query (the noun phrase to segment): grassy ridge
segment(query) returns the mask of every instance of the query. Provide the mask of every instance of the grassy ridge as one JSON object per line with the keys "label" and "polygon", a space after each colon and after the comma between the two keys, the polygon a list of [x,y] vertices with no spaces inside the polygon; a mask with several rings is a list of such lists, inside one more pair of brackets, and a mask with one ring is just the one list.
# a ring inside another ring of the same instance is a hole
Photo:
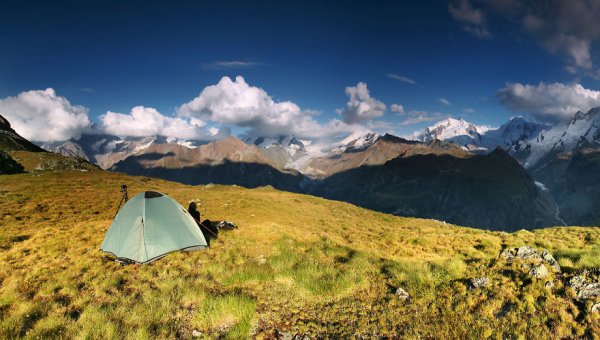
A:
{"label": "grassy ridge", "polygon": [[[553,228],[531,232],[498,233],[453,226],[438,221],[397,217],[311,196],[281,192],[268,188],[248,189],[232,186],[189,186],[158,180],[96,171],[90,172],[51,172],[0,176],[0,338],[50,336],[105,338],[190,337],[195,329],[208,337],[238,338],[253,335],[272,337],[285,332],[312,335],[399,335],[413,337],[517,337],[592,336],[599,333],[599,315],[584,312],[589,306],[574,303],[559,282],[554,292],[544,288],[543,281],[529,280],[517,270],[494,260],[503,247],[526,245],[550,249],[566,272],[588,267],[600,267],[600,230],[596,228]],[[174,253],[148,266],[120,266],[98,250],[118,204],[120,183],[128,184],[131,195],[144,190],[157,190],[167,194],[186,206],[190,200],[198,201],[204,219],[233,221],[241,228],[221,234],[208,251]],[[486,275],[491,281],[490,286],[480,290],[467,290],[465,279]],[[407,302],[396,298],[393,293],[400,286],[412,296]]]}

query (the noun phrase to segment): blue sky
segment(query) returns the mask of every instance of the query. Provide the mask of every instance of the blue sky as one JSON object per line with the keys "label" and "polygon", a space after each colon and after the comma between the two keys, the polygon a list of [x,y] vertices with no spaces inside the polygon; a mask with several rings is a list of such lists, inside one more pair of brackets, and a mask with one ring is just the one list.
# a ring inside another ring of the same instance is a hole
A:
{"label": "blue sky", "polygon": [[[247,85],[264,89],[275,102],[288,101],[295,103],[302,111],[317,111],[313,118],[322,125],[333,119],[343,119],[336,109],[346,109],[349,98],[344,89],[365,82],[371,97],[386,105],[384,112],[359,123],[403,135],[432,124],[438,117],[462,117],[477,124],[498,126],[515,114],[529,115],[534,119],[559,116],[560,108],[546,106],[553,92],[537,85],[559,83],[567,88],[579,83],[593,98],[598,87],[595,49],[596,35],[579,29],[575,22],[563,30],[552,26],[561,8],[540,9],[498,0],[486,3],[475,0],[445,1],[434,0],[414,2],[374,2],[370,1],[324,2],[184,2],[120,1],[84,2],[10,1],[0,4],[0,98],[13,97],[22,92],[50,88],[73,104],[85,107],[91,120],[98,124],[107,111],[128,114],[136,106],[155,108],[161,115],[176,116],[181,105],[194,99],[207,86],[217,84],[223,76],[243,76]],[[509,99],[500,100],[497,93],[509,84],[531,85],[532,96],[524,98],[510,91]],[[596,1],[580,0],[587,9],[594,14]],[[405,111],[402,115],[390,110],[390,104],[401,104]],[[403,125],[411,115],[423,118],[421,123]],[[223,121],[204,117],[209,126],[223,126]],[[233,131],[242,131],[253,125],[232,123]],[[401,81],[388,75],[409,78],[412,82]],[[545,26],[536,25],[532,17],[541,19]],[[574,37],[556,42],[556,36]],[[17,116],[20,112],[2,113]]]}

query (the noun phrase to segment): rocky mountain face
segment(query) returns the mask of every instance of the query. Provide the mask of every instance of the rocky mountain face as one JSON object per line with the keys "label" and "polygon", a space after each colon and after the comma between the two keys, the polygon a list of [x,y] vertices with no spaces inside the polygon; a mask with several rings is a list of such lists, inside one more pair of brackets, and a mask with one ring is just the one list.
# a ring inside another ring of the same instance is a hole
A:
{"label": "rocky mountain face", "polygon": [[242,140],[247,144],[254,145],[261,149],[264,156],[275,166],[280,169],[298,169],[300,166],[299,161],[308,156],[304,143],[300,140],[293,136],[280,136],[276,138],[264,137],[247,137]]}
{"label": "rocky mountain face", "polygon": [[289,191],[299,191],[301,182],[303,178],[300,174],[292,170],[281,169],[274,163],[255,145],[248,145],[233,136],[191,149],[177,144],[153,144],[131,156],[113,165],[109,170],[135,175],[141,175],[166,179],[193,185],[213,183],[224,184],[234,184],[249,187],[255,187],[269,185]]}
{"label": "rocky mountain face", "polygon": [[323,178],[334,174],[363,166],[381,165],[390,160],[399,157],[405,158],[421,154],[434,154],[438,155],[445,154],[455,155],[459,157],[465,157],[468,153],[454,144],[437,140],[433,140],[426,143],[405,140],[405,139],[388,134],[381,136],[377,134],[369,134],[365,136],[351,141],[345,145],[335,149],[329,154],[325,156],[313,158],[303,167],[302,172],[314,178]]}
{"label": "rocky mountain face", "polygon": [[30,142],[21,136],[13,129],[11,127],[10,123],[4,117],[0,115],[0,150],[7,152],[14,151],[23,151],[40,152],[44,151],[43,149]]}
{"label": "rocky mountain face", "polygon": [[533,138],[521,141],[516,145],[512,151],[515,157],[523,161],[525,167],[534,169],[542,167],[555,159],[558,154],[569,152],[576,152],[583,149],[596,148],[600,147],[600,107],[589,110],[587,113],[577,112],[570,121],[559,124],[551,128],[542,131]]}
{"label": "rocky mountain face", "polygon": [[534,138],[523,140],[513,146],[511,152],[515,158],[519,159],[536,180],[546,185],[557,203],[557,210],[562,218],[567,224],[580,225],[598,225],[600,221],[599,205],[600,197],[600,177],[598,176],[600,168],[600,108],[594,108],[585,113],[577,112],[570,121],[563,123],[542,131]]}

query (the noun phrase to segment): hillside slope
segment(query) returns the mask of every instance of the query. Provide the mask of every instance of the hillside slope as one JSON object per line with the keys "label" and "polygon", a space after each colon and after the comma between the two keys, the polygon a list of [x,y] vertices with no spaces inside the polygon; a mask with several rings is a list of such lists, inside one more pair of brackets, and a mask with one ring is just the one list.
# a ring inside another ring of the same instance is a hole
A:
{"label": "hillside slope", "polygon": [[[253,336],[284,337],[296,334],[321,337],[384,336],[419,338],[517,338],[592,337],[600,328],[599,314],[592,311],[594,299],[578,300],[567,284],[578,268],[600,267],[600,230],[596,228],[552,228],[530,232],[498,233],[459,227],[436,221],[392,216],[325,199],[278,191],[267,187],[248,189],[232,186],[188,186],[166,181],[97,171],[93,172],[52,172],[0,176],[0,337],[164,338],[200,336],[237,338]],[[239,225],[239,229],[221,233],[208,251],[176,252],[147,266],[120,266],[98,250],[120,198],[119,188],[122,183],[129,185],[131,195],[144,190],[162,191],[186,206],[191,199],[197,202],[204,217],[214,220],[228,219]],[[525,245],[547,248],[558,260],[564,274],[553,274],[545,279],[531,279],[521,263],[503,261],[498,256],[502,248]],[[489,283],[481,288],[469,289],[469,278],[488,277]],[[402,289],[411,296],[403,300]]]}
{"label": "hillside slope", "polygon": [[380,166],[363,166],[335,174],[325,179],[315,191],[318,196],[350,202],[370,209],[402,216],[411,216],[433,218],[480,228],[509,231],[554,225],[561,223],[554,218],[554,200],[537,188],[533,180],[521,166],[503,150],[498,149],[490,154],[466,157],[459,157],[448,155],[416,155],[408,158],[400,157],[391,160]]}

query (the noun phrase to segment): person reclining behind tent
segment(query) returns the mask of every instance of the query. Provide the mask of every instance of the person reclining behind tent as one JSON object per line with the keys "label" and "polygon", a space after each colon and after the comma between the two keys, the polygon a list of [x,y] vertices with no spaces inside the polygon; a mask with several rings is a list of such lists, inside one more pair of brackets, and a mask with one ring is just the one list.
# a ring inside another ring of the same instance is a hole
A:
{"label": "person reclining behind tent", "polygon": [[201,222],[201,217],[200,213],[197,209],[197,206],[195,202],[191,202],[188,207],[188,211],[194,219],[198,225],[207,242],[210,243],[210,240],[217,237],[218,230],[216,228],[212,228],[211,222],[207,219]]}

